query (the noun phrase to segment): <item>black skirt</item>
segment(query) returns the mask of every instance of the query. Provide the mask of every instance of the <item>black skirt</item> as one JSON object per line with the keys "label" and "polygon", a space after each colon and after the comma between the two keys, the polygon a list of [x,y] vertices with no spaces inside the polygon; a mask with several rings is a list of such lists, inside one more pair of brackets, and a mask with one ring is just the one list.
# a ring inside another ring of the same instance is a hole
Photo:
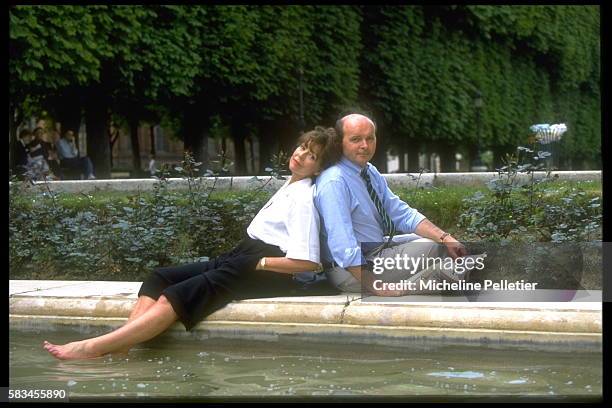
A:
{"label": "black skirt", "polygon": [[176,266],[156,268],[143,283],[137,296],[145,295],[156,300],[163,294],[171,304],[179,319],[188,331],[210,314],[228,304],[231,300],[289,295],[301,285],[290,275],[254,269],[261,257],[282,257],[286,256],[278,247],[246,237],[233,250],[208,261]]}

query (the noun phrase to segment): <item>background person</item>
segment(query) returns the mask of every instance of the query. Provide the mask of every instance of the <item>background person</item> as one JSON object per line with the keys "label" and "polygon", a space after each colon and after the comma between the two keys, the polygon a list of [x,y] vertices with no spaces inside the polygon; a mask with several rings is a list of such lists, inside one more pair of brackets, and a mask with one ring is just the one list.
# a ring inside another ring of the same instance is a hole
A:
{"label": "background person", "polygon": [[28,141],[25,147],[27,155],[26,157],[27,161],[27,174],[34,180],[44,180],[49,176],[50,172],[49,164],[46,159],[47,155],[47,151],[39,137],[41,133],[42,128],[36,128],[34,132],[30,133],[26,139]]}
{"label": "background person", "polygon": [[[42,152],[45,159],[48,165],[49,169],[49,176],[54,179],[58,179],[61,173],[60,164],[55,145],[51,138],[51,136],[48,131],[41,127],[37,127],[34,131],[34,137],[37,142],[42,146]],[[52,131],[56,133],[58,131]]]}
{"label": "background person", "polygon": [[27,172],[29,162],[28,145],[33,139],[33,133],[28,129],[22,129],[19,133],[15,160],[17,168],[23,173]]}
{"label": "background person", "polygon": [[151,177],[155,176],[157,171],[158,171],[158,165],[156,160],[156,156],[155,154],[151,154],[149,163],[148,164],[148,170],[151,176]]}
{"label": "background person", "polygon": [[95,179],[93,165],[89,157],[85,156],[83,157],[79,157],[79,153],[75,143],[75,136],[73,131],[69,130],[64,133],[64,136],[57,141],[56,145],[59,158],[62,166],[68,168],[79,169],[86,180],[87,179]]}

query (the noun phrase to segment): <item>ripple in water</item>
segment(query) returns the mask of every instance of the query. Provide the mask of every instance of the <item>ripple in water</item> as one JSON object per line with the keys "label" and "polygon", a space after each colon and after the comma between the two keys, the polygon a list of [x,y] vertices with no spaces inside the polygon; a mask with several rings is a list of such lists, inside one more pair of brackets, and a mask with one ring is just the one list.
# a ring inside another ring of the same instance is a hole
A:
{"label": "ripple in water", "polygon": [[478,372],[470,371],[465,371],[461,372],[436,372],[426,374],[432,376],[450,378],[459,378],[470,379],[483,378],[484,374]]}

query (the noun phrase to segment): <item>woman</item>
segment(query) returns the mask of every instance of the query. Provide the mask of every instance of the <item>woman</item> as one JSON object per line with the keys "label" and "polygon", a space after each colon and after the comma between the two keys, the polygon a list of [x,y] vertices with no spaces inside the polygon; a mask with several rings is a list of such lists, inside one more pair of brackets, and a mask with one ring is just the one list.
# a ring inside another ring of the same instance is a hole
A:
{"label": "woman", "polygon": [[334,130],[318,127],[300,137],[299,142],[289,161],[291,177],[273,196],[256,215],[247,229],[247,236],[231,251],[209,261],[173,267],[157,268],[142,285],[138,295],[138,300],[125,325],[115,331],[98,337],[56,346],[44,340],[43,347],[58,359],[75,359],[92,358],[114,352],[127,352],[131,346],[148,340],[162,333],[177,320],[181,321],[188,331],[208,315],[235,299],[272,295],[289,291],[298,285],[291,274],[306,271],[320,270],[319,257],[319,218],[312,200],[312,178],[335,161],[339,151],[338,146],[332,146]]}

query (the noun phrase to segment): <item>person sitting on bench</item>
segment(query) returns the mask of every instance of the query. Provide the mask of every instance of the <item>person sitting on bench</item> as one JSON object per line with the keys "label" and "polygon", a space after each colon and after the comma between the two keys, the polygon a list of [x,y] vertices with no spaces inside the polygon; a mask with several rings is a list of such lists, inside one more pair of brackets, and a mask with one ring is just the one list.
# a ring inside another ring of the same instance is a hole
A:
{"label": "person sitting on bench", "polygon": [[89,157],[85,156],[83,157],[79,157],[79,153],[75,143],[74,131],[69,130],[64,133],[62,138],[58,140],[56,144],[61,166],[66,168],[79,169],[84,178],[89,179],[94,179],[96,178],[93,171],[93,165]]}

